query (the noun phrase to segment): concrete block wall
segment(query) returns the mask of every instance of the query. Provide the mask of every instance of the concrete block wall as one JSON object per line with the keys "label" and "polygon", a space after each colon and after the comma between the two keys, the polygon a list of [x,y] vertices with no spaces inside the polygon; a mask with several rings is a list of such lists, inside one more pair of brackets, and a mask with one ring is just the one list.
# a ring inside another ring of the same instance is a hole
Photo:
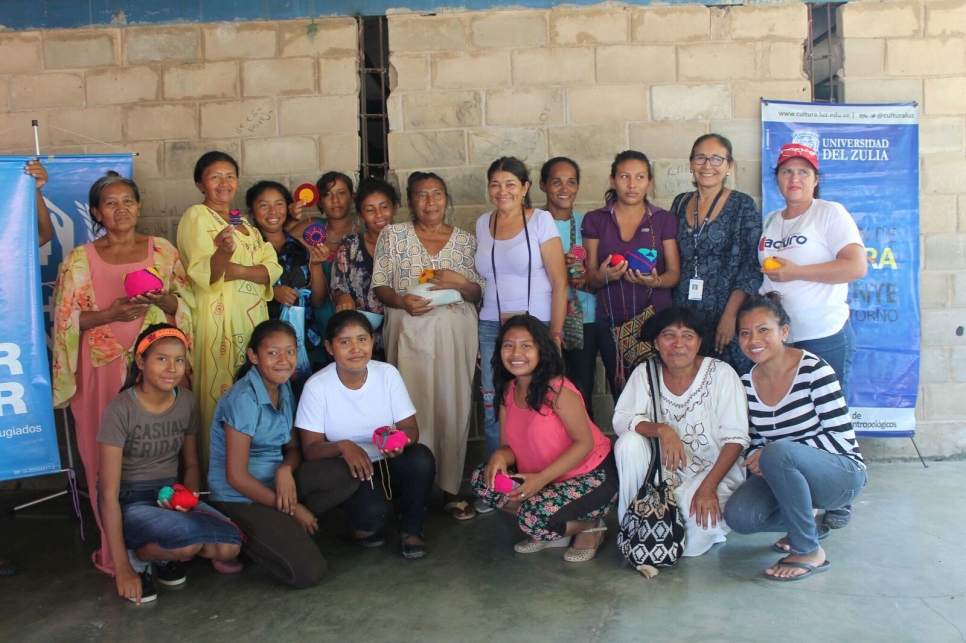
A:
{"label": "concrete block wall", "polygon": [[[918,101],[921,108],[920,133],[920,206],[921,262],[920,279],[922,335],[919,403],[917,407],[917,442],[926,454],[947,455],[966,453],[966,319],[966,0],[901,1],[893,2],[850,2],[839,9],[839,23],[843,31],[845,92],[847,102],[887,102]],[[865,448],[870,457],[915,456],[908,440],[872,440]]]}
{"label": "concrete block wall", "polygon": [[[542,162],[555,155],[569,155],[581,164],[583,175],[578,207],[585,210],[600,206],[614,154],[629,147],[645,151],[655,164],[655,201],[665,206],[689,185],[688,158],[691,143],[698,135],[717,130],[734,138],[737,148],[737,188],[759,195],[760,97],[808,101],[810,84],[804,74],[802,56],[807,27],[806,5],[795,3],[710,8],[703,6],[630,7],[609,5],[548,10],[498,10],[421,16],[403,13],[389,16],[389,40],[395,85],[390,97],[390,163],[403,182],[411,171],[434,168],[448,180],[457,205],[457,224],[471,228],[476,217],[487,209],[485,171],[490,162],[503,154],[519,156],[532,168],[535,182]],[[533,200],[541,204],[545,197],[534,184]]]}
{"label": "concrete block wall", "polygon": [[0,153],[33,154],[32,118],[39,121],[41,149],[44,154],[135,151],[134,174],[143,195],[141,229],[173,240],[182,211],[201,200],[192,178],[194,163],[201,154],[214,148],[230,153],[241,165],[241,185],[235,203],[244,206],[244,190],[259,179],[272,178],[292,187],[304,181],[315,181],[323,170],[335,169],[355,173],[359,166],[358,52],[356,20],[347,17],[328,19],[36,31],[0,33]]}

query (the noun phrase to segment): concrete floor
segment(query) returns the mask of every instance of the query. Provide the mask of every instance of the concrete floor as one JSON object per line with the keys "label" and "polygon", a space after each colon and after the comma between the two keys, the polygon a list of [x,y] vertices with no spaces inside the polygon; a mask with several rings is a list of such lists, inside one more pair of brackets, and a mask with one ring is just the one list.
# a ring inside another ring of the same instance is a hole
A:
{"label": "concrete floor", "polygon": [[[204,560],[190,564],[187,585],[175,590],[160,588],[157,602],[139,607],[117,598],[114,583],[88,563],[94,523],[85,515],[88,543],[78,540],[78,523],[66,517],[68,502],[57,500],[18,517],[0,516],[0,554],[18,559],[24,571],[17,577],[0,580],[0,641],[303,641],[307,640],[370,641],[629,641],[633,640],[680,641],[966,641],[966,461],[943,461],[923,469],[919,463],[874,464],[851,525],[824,541],[833,569],[803,582],[781,584],[762,579],[762,571],[779,557],[770,547],[775,535],[733,536],[701,558],[685,560],[649,581],[624,566],[615,545],[613,518],[603,549],[593,562],[577,565],[564,563],[560,548],[524,557],[511,550],[520,535],[509,516],[491,514],[458,524],[433,506],[426,530],[432,554],[415,563],[399,557],[395,540],[380,550],[364,550],[345,540],[343,519],[335,515],[318,540],[331,566],[329,576],[315,589],[295,592],[277,585],[254,565],[235,576],[219,576]],[[0,495],[3,509],[24,497],[21,491]]]}

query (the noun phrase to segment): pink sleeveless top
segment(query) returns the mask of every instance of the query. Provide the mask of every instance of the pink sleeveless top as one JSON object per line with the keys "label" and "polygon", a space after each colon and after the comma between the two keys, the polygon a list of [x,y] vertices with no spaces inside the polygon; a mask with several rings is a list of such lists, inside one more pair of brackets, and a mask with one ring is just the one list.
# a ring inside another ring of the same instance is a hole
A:
{"label": "pink sleeveless top", "polygon": [[[552,397],[548,396],[546,405],[539,414],[528,407],[518,408],[513,397],[516,384],[515,379],[510,385],[506,400],[505,432],[507,441],[516,458],[517,470],[522,473],[534,473],[544,470],[564,453],[573,443],[562,422],[550,405]],[[611,443],[588,417],[588,421],[594,440],[594,447],[584,460],[572,469],[552,482],[557,482],[588,473],[600,465],[611,450]],[[561,383],[580,397],[580,393],[570,381],[564,378]]]}
{"label": "pink sleeveless top", "polygon": [[[128,273],[154,265],[154,238],[149,236],[147,257],[142,261],[124,264],[108,264],[102,259],[90,242],[84,246],[90,268],[91,278],[95,299],[99,310],[105,310],[110,307],[114,300],[128,297],[124,288],[124,276]],[[144,322],[143,318],[130,321],[116,321],[108,324],[119,345],[132,350]]]}

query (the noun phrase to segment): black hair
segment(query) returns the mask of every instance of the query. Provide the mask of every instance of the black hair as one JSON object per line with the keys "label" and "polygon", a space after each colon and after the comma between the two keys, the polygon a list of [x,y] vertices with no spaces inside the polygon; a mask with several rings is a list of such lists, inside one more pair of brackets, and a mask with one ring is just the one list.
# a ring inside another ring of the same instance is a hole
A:
{"label": "black hair", "polygon": [[[816,184],[813,190],[812,198],[820,198],[821,184],[821,178],[823,175],[819,170],[809,163],[809,167],[814,171],[816,178]],[[781,165],[793,159],[788,159],[782,163],[776,166],[773,171],[774,176],[777,184]]]}
{"label": "black hair", "polygon": [[781,295],[776,291],[772,291],[763,295],[757,294],[749,296],[740,307],[737,313],[737,319],[739,323],[743,315],[757,309],[765,309],[769,311],[778,322],[780,327],[790,325],[791,321],[787,312],[781,302]]}
{"label": "black hair", "polygon": [[[258,324],[254,329],[251,335],[247,348],[256,354],[262,343],[269,337],[277,333],[283,333],[291,337],[297,344],[298,339],[297,335],[292,325],[288,322],[277,319],[268,319]],[[254,365],[247,356],[247,350],[245,362],[238,369],[235,375],[234,381],[237,382],[243,378],[251,369]]]}
{"label": "black hair", "polygon": [[[119,392],[123,392],[137,384],[142,372],[135,358],[131,363],[128,370],[127,376]],[[167,323],[157,323],[149,326],[140,333],[134,345],[135,349],[147,336],[156,331],[164,329],[173,329],[178,330],[177,327]],[[152,349],[150,345],[142,355],[147,356]]]}
{"label": "black hair", "polygon": [[667,327],[678,326],[692,330],[703,340],[706,330],[699,316],[689,308],[676,306],[671,306],[660,311],[646,321],[641,331],[640,339],[646,342],[653,343]]}
{"label": "black hair", "polygon": [[573,160],[567,157],[559,156],[550,159],[542,165],[540,173],[540,183],[546,183],[549,179],[549,175],[552,168],[559,163],[565,163],[569,164],[574,168],[578,185],[580,182],[580,169],[578,164]]}
{"label": "black hair", "polygon": [[[618,167],[625,162],[630,161],[639,161],[643,163],[647,166],[648,176],[651,181],[654,177],[651,163],[646,155],[640,151],[632,150],[626,150],[616,155],[611,167],[610,178],[615,179],[617,175]],[[605,191],[605,203],[610,203],[617,200],[617,193],[615,188],[611,187]],[[647,198],[645,193],[645,206],[647,203]]]}
{"label": "black hair", "polygon": [[322,174],[316,183],[316,187],[320,196],[317,206],[322,213],[327,215],[323,210],[321,197],[327,196],[334,185],[338,181],[342,181],[346,186],[351,196],[354,192],[354,185],[352,179],[344,173],[337,171],[329,171]]}
{"label": "black hair", "polygon": [[[130,188],[134,195],[136,202],[140,205],[141,199],[138,187],[133,180],[122,176],[117,172],[112,170],[107,172],[104,176],[95,181],[92,185],[89,191],[89,208],[93,210],[100,207],[100,203],[103,191],[112,184],[120,183]],[[95,234],[104,226],[91,213],[92,226],[92,230]]]}
{"label": "black hair", "polygon": [[501,353],[502,344],[508,331],[515,328],[523,328],[530,333],[539,354],[539,361],[531,376],[531,381],[526,399],[528,407],[539,413],[548,404],[547,397],[551,392],[551,381],[565,376],[565,363],[546,325],[535,317],[528,314],[521,314],[510,318],[501,327],[496,340],[494,353],[491,360],[495,398],[495,404],[506,404],[505,397],[508,392],[510,383],[514,378],[503,363]]}
{"label": "black hair", "polygon": [[247,210],[251,216],[251,222],[253,226],[261,231],[258,223],[255,219],[253,209],[255,201],[266,191],[274,189],[280,193],[286,204],[286,220],[288,217],[288,206],[294,202],[294,198],[288,188],[279,182],[268,180],[261,180],[256,183],[246,191],[245,201]]}
{"label": "black hair", "polygon": [[374,334],[374,330],[368,318],[360,312],[356,310],[344,310],[335,313],[329,320],[326,325],[324,333],[324,337],[325,341],[331,344],[335,338],[344,328],[355,325],[359,326],[371,336]]}
{"label": "black hair", "polygon": [[[487,180],[490,181],[495,173],[501,171],[511,173],[520,181],[521,185],[531,183],[529,171],[523,162],[515,157],[509,157],[505,156],[497,159],[490,165],[487,171]],[[529,188],[524,196],[523,204],[524,208],[532,207]]]}
{"label": "black hair", "polygon": [[239,167],[235,159],[226,153],[219,151],[209,151],[201,156],[195,164],[193,176],[196,184],[202,182],[203,174],[206,169],[217,162],[228,162],[234,166],[236,175],[239,174]]}
{"label": "black hair", "polygon": [[[722,135],[715,133],[710,133],[698,137],[693,143],[689,157],[689,160],[693,161],[696,148],[706,141],[716,141],[725,148],[727,153],[726,157],[726,161],[730,163],[734,161],[733,154],[733,146],[730,140]],[[697,182],[692,180],[692,185],[697,187]]]}
{"label": "black hair", "polygon": [[398,193],[396,189],[393,185],[382,179],[377,177],[368,177],[360,183],[358,190],[355,194],[354,201],[356,211],[361,217],[362,204],[366,199],[374,194],[382,194],[388,198],[394,206],[398,207],[400,203]]}
{"label": "black hair", "polygon": [[431,172],[416,171],[408,176],[406,191],[407,201],[410,211],[412,220],[416,221],[415,211],[412,205],[415,187],[418,183],[428,180],[437,180],[442,186],[446,201],[446,211],[449,212],[452,205],[452,201],[445,181],[438,174]]}

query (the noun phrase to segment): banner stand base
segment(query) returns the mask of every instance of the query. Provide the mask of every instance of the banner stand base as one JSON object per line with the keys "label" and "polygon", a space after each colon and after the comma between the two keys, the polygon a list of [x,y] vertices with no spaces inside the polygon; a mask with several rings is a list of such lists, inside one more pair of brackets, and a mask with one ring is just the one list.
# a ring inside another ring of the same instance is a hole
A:
{"label": "banner stand base", "polygon": [[14,514],[22,509],[49,501],[67,494],[71,494],[75,513],[81,525],[81,539],[84,540],[83,523],[79,496],[83,495],[89,498],[89,494],[79,490],[77,486],[74,464],[72,444],[70,436],[70,424],[66,407],[60,410],[63,414],[63,422],[68,466],[55,473],[67,473],[68,481],[68,488],[48,495],[13,507],[9,512]]}

